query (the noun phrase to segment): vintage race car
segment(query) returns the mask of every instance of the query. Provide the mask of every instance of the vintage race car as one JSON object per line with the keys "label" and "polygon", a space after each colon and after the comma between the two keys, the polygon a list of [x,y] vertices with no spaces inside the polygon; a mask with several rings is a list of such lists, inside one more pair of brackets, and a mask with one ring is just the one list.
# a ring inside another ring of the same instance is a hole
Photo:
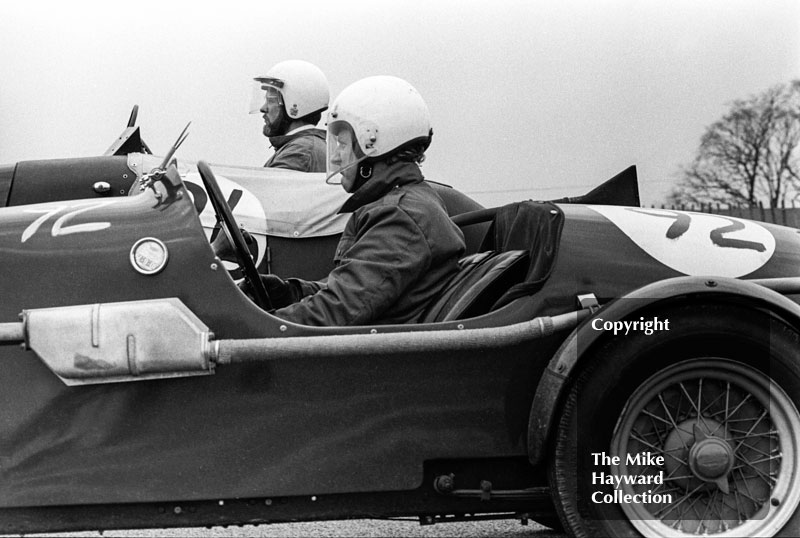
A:
{"label": "vintage race car", "polygon": [[[207,526],[325,519],[418,517],[422,523],[501,517],[531,518],[578,536],[795,536],[800,534],[800,353],[800,237],[797,230],[725,216],[638,207],[633,168],[584,199],[520,203],[486,209],[451,187],[436,186],[469,241],[461,271],[428,308],[423,324],[309,328],[271,316],[268,295],[261,289],[251,301],[235,283],[240,276],[255,282],[258,270],[313,279],[326,275],[344,218],[335,211],[345,193],[321,186],[321,176],[199,164],[162,166],[129,133],[105,157],[17,163],[0,169],[0,533],[126,528]],[[220,229],[231,238],[240,268],[226,267],[208,241]],[[255,261],[239,226],[256,236]],[[589,202],[628,201],[629,206]]]}

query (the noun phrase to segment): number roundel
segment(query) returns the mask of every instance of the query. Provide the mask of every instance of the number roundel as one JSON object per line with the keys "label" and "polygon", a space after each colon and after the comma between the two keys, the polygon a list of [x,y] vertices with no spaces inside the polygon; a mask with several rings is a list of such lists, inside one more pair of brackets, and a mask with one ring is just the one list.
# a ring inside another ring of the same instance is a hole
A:
{"label": "number roundel", "polygon": [[728,216],[660,209],[635,208],[611,206],[591,206],[590,208],[610,221],[632,241],[649,255],[664,265],[687,275],[710,275],[736,278],[752,273],[767,263],[774,253],[776,244],[775,238],[766,228],[755,222]]}

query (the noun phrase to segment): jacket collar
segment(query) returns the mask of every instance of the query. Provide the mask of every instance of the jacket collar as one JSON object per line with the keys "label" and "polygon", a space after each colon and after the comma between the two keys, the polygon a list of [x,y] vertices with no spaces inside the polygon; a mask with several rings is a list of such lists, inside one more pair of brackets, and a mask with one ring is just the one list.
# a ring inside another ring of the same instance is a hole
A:
{"label": "jacket collar", "polygon": [[424,179],[419,166],[415,163],[402,161],[390,164],[384,161],[380,161],[373,164],[373,176],[354,192],[344,203],[338,213],[350,213],[361,207],[377,200],[389,192],[392,188],[412,183],[421,183]]}
{"label": "jacket collar", "polygon": [[326,131],[312,126],[304,127],[294,130],[289,133],[283,135],[273,136],[268,138],[272,147],[277,150],[292,140],[306,136],[315,136],[325,141],[326,135]]}

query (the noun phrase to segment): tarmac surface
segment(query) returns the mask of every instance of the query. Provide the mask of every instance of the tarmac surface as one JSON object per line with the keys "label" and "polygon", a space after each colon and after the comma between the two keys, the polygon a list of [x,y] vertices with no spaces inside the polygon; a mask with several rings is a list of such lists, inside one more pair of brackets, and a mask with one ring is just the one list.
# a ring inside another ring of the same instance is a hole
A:
{"label": "tarmac surface", "polygon": [[[51,537],[124,538],[223,538],[260,537],[267,538],[342,537],[365,538],[402,537],[441,538],[448,537],[471,538],[564,538],[564,536],[532,521],[527,525],[522,525],[520,520],[506,520],[442,523],[431,525],[421,525],[415,520],[390,521],[382,520],[355,520],[275,524],[254,526],[250,525],[232,527],[159,529],[151,529],[58,533],[45,535]],[[26,536],[34,537],[43,535],[31,534]]]}

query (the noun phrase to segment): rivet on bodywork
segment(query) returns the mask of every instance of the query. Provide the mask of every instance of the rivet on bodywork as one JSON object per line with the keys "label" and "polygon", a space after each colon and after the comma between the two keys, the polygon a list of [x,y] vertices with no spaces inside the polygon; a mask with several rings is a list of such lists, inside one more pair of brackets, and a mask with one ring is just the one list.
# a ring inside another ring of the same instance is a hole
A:
{"label": "rivet on bodywork", "polygon": [[179,506],[175,506],[173,510],[173,511],[176,515],[182,513],[182,508]]}
{"label": "rivet on bodywork", "polygon": [[463,324],[458,324],[457,328],[460,330],[463,330],[465,328]]}
{"label": "rivet on bodywork", "polygon": [[279,328],[280,331],[283,332],[287,331],[288,329],[289,328],[285,325],[281,325]]}
{"label": "rivet on bodywork", "polygon": [[270,506],[272,505],[272,500],[270,499],[266,499],[264,502],[265,505]]}
{"label": "rivet on bodywork", "polygon": [[211,263],[210,267],[212,271],[216,271],[218,267],[218,264],[216,263]]}

